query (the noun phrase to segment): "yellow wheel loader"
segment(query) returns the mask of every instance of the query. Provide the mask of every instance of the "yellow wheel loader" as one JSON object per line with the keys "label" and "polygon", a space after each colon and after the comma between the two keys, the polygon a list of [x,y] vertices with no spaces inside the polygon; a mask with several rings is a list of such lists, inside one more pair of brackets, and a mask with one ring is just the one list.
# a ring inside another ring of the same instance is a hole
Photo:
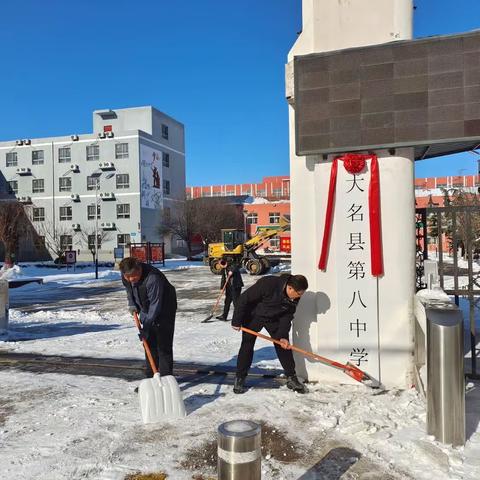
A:
{"label": "yellow wheel loader", "polygon": [[289,230],[290,224],[288,218],[282,217],[278,226],[266,227],[260,227],[252,238],[245,241],[245,234],[243,230],[233,229],[222,229],[222,242],[214,243],[210,243],[208,247],[208,263],[213,274],[220,274],[222,269],[220,265],[220,260],[225,260],[230,263],[235,263],[243,267],[252,275],[260,275],[265,273],[269,270],[270,264],[268,258],[258,255],[256,252],[264,243],[282,232]]}

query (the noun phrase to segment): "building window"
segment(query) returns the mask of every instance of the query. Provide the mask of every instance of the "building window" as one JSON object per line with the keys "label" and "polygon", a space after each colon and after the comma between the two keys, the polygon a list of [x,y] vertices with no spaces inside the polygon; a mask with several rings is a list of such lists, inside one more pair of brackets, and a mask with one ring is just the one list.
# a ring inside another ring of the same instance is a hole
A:
{"label": "building window", "polygon": [[169,154],[164,152],[162,152],[162,163],[163,167],[167,167],[168,168],[170,164],[169,159]]}
{"label": "building window", "polygon": [[170,181],[168,180],[163,180],[163,194],[166,195],[170,195]]}
{"label": "building window", "polygon": [[60,177],[59,180],[59,191],[62,192],[70,192],[71,190],[72,185],[72,181],[71,177]]}
{"label": "building window", "polygon": [[[95,239],[95,234],[91,234],[93,235],[88,235],[88,248],[90,251],[94,251],[96,250]],[[101,249],[101,235],[97,235],[98,249]]]}
{"label": "building window", "polygon": [[269,220],[270,224],[276,224],[280,223],[280,213],[278,212],[269,212]]}
{"label": "building window", "polygon": [[265,197],[266,195],[266,191],[264,190],[257,190],[257,196],[261,197]]}
{"label": "building window", "polygon": [[99,145],[90,145],[86,147],[86,160],[89,161],[98,161],[99,159]]}
{"label": "building window", "polygon": [[[89,220],[93,220],[96,218],[95,211],[95,204],[93,204],[87,206],[87,219]],[[97,206],[97,215],[99,219],[101,216],[101,207],[99,203]]]}
{"label": "building window", "polygon": [[44,179],[33,179],[32,182],[32,193],[43,193],[44,191]]}
{"label": "building window", "polygon": [[8,152],[10,153],[6,153],[6,167],[8,167],[17,166],[18,162],[18,157],[17,152]]}
{"label": "building window", "polygon": [[272,196],[275,197],[281,197],[282,195],[282,189],[280,188],[276,188],[272,190]]}
{"label": "building window", "polygon": [[235,190],[227,190],[226,193],[227,196],[235,196]]}
{"label": "building window", "polygon": [[44,151],[42,150],[35,150],[37,151],[32,151],[32,165],[40,165],[44,164]]}
{"label": "building window", "polygon": [[130,218],[130,204],[117,204],[117,219],[124,218]]}
{"label": "building window", "polygon": [[67,163],[71,162],[71,151],[70,147],[63,147],[58,149],[58,155],[59,163]]}
{"label": "building window", "polygon": [[162,132],[162,136],[164,139],[168,139],[169,137],[168,125],[162,124],[161,130]]}
{"label": "building window", "polygon": [[33,240],[34,246],[34,247],[38,250],[44,249],[46,245],[45,240],[45,236],[35,235]]}
{"label": "building window", "polygon": [[8,188],[8,193],[11,194],[17,194],[18,192],[18,181],[14,180],[7,182]]}
{"label": "building window", "polygon": [[185,247],[185,241],[181,239],[177,239],[176,242],[176,246],[177,248],[181,248]]}
{"label": "building window", "polygon": [[129,156],[128,147],[128,143],[119,143],[115,145],[115,158],[118,159],[128,158]]}
{"label": "building window", "polygon": [[248,187],[244,189],[243,190],[242,194],[245,195],[249,195],[251,194],[251,190],[250,187]]}
{"label": "building window", "polygon": [[70,206],[63,206],[65,207],[60,207],[59,212],[60,210],[60,221],[65,221],[72,220],[72,207]]}
{"label": "building window", "polygon": [[32,220],[35,222],[40,222],[45,221],[45,208],[41,207],[34,207],[32,213]]}
{"label": "building window", "polygon": [[97,177],[89,176],[87,176],[87,190],[92,191],[90,190],[95,190],[97,186]]}
{"label": "building window", "polygon": [[117,174],[116,177],[116,188],[119,189],[125,189],[129,188],[129,174]]}
{"label": "building window", "polygon": [[62,251],[72,250],[73,243],[72,242],[72,235],[61,235],[60,238],[60,247]]}
{"label": "building window", "polygon": [[277,236],[276,238],[274,238],[269,241],[269,245],[270,247],[275,249],[279,249],[280,245],[280,240]]}
{"label": "building window", "polygon": [[130,235],[128,234],[117,234],[117,246],[120,247],[125,247],[131,243],[130,240]]}
{"label": "building window", "polygon": [[447,183],[443,183],[439,182],[436,184],[436,188],[447,188]]}
{"label": "building window", "polygon": [[253,224],[257,224],[258,222],[258,214],[256,213],[248,213],[246,218],[247,224],[251,225]]}

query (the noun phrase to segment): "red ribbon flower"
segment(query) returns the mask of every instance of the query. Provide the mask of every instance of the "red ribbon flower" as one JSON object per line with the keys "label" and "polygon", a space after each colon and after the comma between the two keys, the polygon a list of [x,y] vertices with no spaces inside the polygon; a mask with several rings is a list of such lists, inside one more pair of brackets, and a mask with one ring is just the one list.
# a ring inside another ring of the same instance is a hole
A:
{"label": "red ribbon flower", "polygon": [[357,174],[364,170],[366,165],[366,156],[354,154],[347,154],[343,156],[344,168],[351,174]]}

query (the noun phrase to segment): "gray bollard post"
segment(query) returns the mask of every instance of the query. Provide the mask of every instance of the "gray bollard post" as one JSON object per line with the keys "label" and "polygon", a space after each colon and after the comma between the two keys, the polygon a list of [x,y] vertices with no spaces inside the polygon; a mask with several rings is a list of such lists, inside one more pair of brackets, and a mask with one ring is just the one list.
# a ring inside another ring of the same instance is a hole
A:
{"label": "gray bollard post", "polygon": [[8,281],[0,279],[0,334],[5,333],[8,328],[8,322],[9,300],[9,286]]}
{"label": "gray bollard post", "polygon": [[465,395],[463,335],[463,319],[461,311],[454,305],[450,303],[440,303],[436,305],[429,305],[426,310],[427,322],[427,433],[434,436],[437,441],[455,446],[465,445]]}
{"label": "gray bollard post", "polygon": [[261,427],[257,423],[246,420],[235,420],[221,424],[218,428],[218,480],[261,480]]}

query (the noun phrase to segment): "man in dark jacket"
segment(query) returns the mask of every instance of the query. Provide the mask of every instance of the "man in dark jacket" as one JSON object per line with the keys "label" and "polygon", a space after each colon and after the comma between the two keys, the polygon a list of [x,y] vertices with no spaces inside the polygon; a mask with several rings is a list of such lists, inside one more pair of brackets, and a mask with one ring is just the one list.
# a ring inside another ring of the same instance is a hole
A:
{"label": "man in dark jacket", "polygon": [[225,293],[225,298],[224,309],[222,315],[215,317],[219,320],[227,321],[228,315],[232,301],[236,309],[238,299],[240,298],[242,288],[244,284],[240,273],[239,266],[233,262],[230,263],[223,259],[220,263],[222,268],[220,289],[222,290],[227,282]]}
{"label": "man in dark jacket", "polygon": [[[140,320],[142,324],[142,335],[146,338],[151,351],[152,356],[161,376],[172,375],[173,371],[173,339],[177,304],[175,288],[171,285],[163,273],[153,266],[140,262],[131,256],[120,261],[120,270],[122,274],[122,280],[127,292],[129,312],[133,315],[135,311],[140,314]],[[153,377],[153,372],[146,356],[146,378]]]}
{"label": "man in dark jacket", "polygon": [[[307,279],[302,275],[285,275],[278,276],[266,276],[258,281],[241,295],[234,312],[232,327],[238,331],[242,325],[259,333],[264,327],[271,337],[280,341],[282,346],[275,344],[276,353],[287,377],[287,387],[299,393],[308,393],[305,385],[298,380],[295,370],[295,363],[288,339],[292,321],[299,300],[308,287]],[[240,394],[246,391],[245,380],[252,362],[255,342],[257,337],[251,334],[242,332],[242,341],[237,360],[237,369],[234,392]]]}

